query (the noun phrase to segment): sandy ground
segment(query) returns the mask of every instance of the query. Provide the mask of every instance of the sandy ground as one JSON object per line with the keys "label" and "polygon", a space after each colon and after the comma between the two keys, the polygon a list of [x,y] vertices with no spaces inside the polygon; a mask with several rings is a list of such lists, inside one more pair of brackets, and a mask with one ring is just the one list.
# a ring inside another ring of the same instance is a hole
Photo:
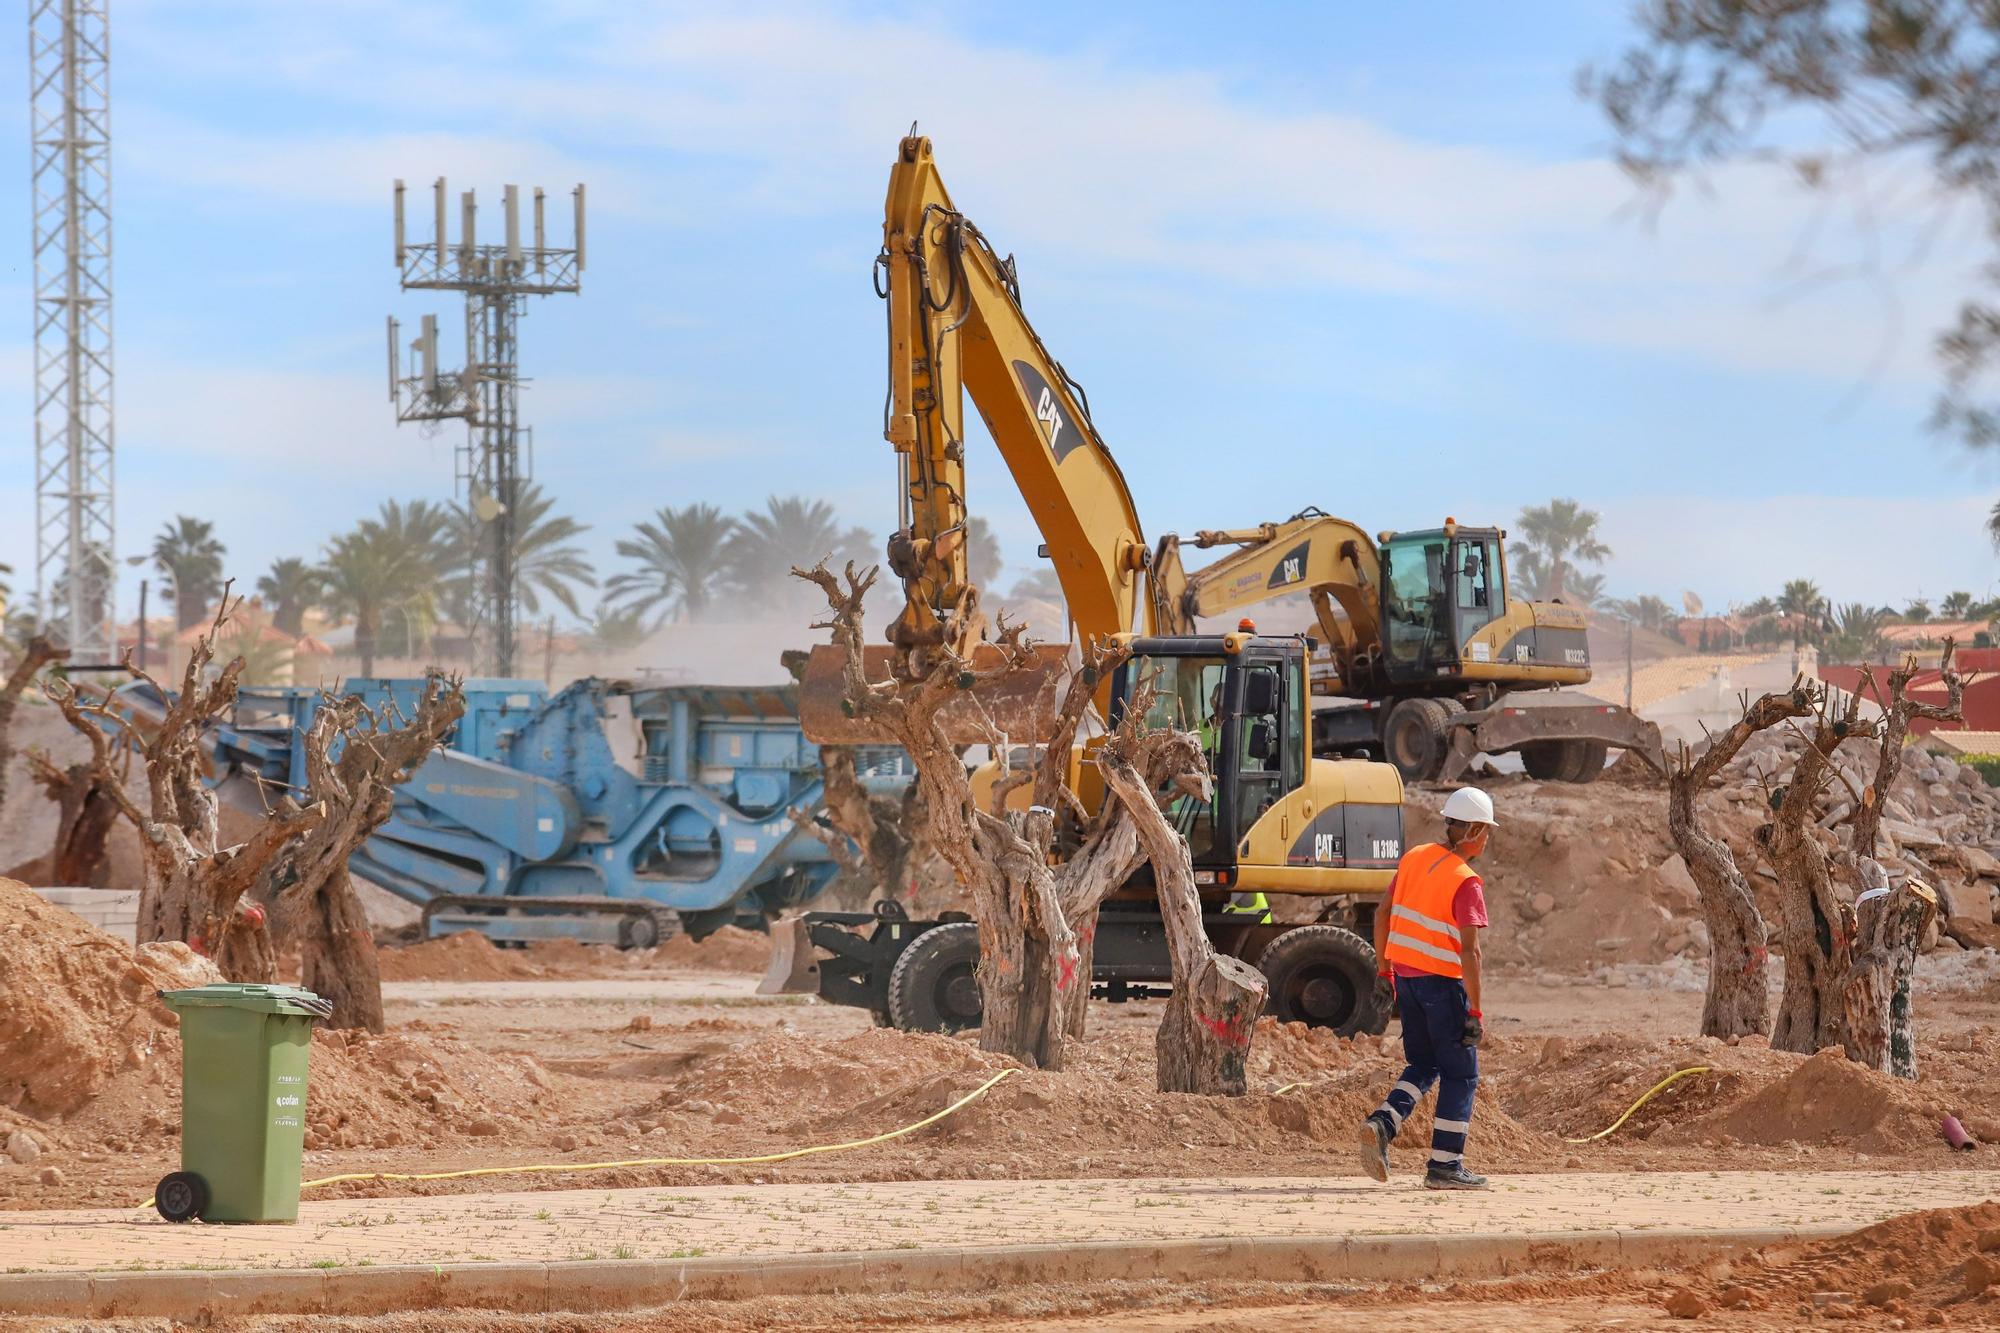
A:
{"label": "sandy ground", "polygon": [[[315,1046],[306,1176],[663,1156],[743,1156],[865,1136],[915,1121],[957,1098],[1009,1062],[979,1052],[973,1040],[875,1030],[866,1014],[801,997],[758,997],[751,974],[633,962],[582,949],[534,966],[555,974],[568,962],[586,975],[522,981],[411,981],[387,983],[389,1033],[378,1038],[321,1034]],[[1942,1104],[1980,1125],[2000,1114],[1990,1057],[1969,1063],[1937,1050],[1916,1090],[1880,1089],[1851,1066],[1694,1039],[1698,994],[1545,982],[1519,974],[1495,978],[1473,1155],[1489,1170],[1646,1170],[1683,1168],[1691,1151],[1726,1169],[1965,1166],[1936,1136],[1930,1110]],[[773,1167],[663,1167],[506,1179],[504,1188],[664,1185],[781,1179],[839,1180],[1350,1172],[1351,1126],[1393,1080],[1402,1063],[1396,1038],[1351,1040],[1265,1021],[1252,1053],[1250,1097],[1227,1101],[1155,1093],[1152,1049],[1160,1002],[1094,1006],[1090,1033],[1070,1071],[1017,1075],[913,1152],[898,1143]],[[178,1160],[178,1058],[159,1035],[140,1068],[113,1069],[96,1098],[69,1115],[24,1122],[47,1148],[35,1167],[0,1165],[0,1210],[138,1203]],[[2000,1003],[1961,996],[1920,1010],[1926,1045],[1974,1043],[1982,1057],[2000,1049]],[[1666,1091],[1612,1139],[1582,1146],[1563,1141],[1596,1131],[1667,1072],[1697,1061],[1718,1067]],[[495,1180],[343,1184],[343,1193],[374,1195],[494,1188]],[[1428,1127],[1419,1119],[1395,1149],[1416,1162]],[[38,1168],[54,1165],[60,1182],[45,1184]]]}

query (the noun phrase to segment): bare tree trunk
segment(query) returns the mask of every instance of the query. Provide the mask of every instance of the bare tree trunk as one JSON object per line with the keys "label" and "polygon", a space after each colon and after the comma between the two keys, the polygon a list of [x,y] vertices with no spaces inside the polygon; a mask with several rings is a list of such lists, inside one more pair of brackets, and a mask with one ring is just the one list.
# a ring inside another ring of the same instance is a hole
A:
{"label": "bare tree trunk", "polygon": [[[235,658],[210,680],[206,678],[216,637],[234,609],[226,587],[213,626],[192,649],[178,694],[167,691],[126,657],[126,667],[154,688],[166,704],[158,726],[143,735],[105,702],[85,707],[67,682],[51,681],[43,688],[73,728],[90,742],[96,782],[138,830],[148,872],[141,893],[136,934],[140,943],[177,939],[214,958],[225,975],[240,980],[270,980],[273,954],[265,929],[265,913],[243,898],[282,848],[324,818],[324,808],[290,806],[269,816],[243,844],[221,845],[218,800],[204,780],[204,732],[233,705],[245,659]],[[141,812],[127,792],[111,760],[114,744],[136,751],[145,766],[151,812]]]}
{"label": "bare tree trunk", "polygon": [[1911,997],[1911,979],[1924,932],[1939,910],[1936,898],[1924,885],[1910,880],[1891,891],[1881,865],[1868,858],[1860,872],[1874,883],[1856,902],[1856,936],[1843,995],[1847,1057],[1885,1074],[1913,1081],[1917,1076]]}
{"label": "bare tree trunk", "polygon": [[1809,797],[1796,783],[1785,793],[1785,804],[1803,807],[1802,826],[1782,810],[1769,831],[1767,853],[1777,876],[1783,909],[1779,927],[1779,943],[1785,963],[1784,986],[1771,1036],[1772,1048],[1809,1054],[1845,1043],[1845,1008],[1843,997],[1848,971],[1852,912],[1836,897],[1826,850],[1818,841]]}
{"label": "bare tree trunk", "polygon": [[[1264,976],[1241,960],[1217,954],[1205,930],[1188,845],[1168,822],[1155,800],[1154,791],[1124,751],[1131,738],[1121,729],[1099,749],[1099,770],[1105,782],[1130,817],[1153,870],[1175,983],[1156,1037],[1157,1083],[1161,1091],[1240,1096],[1246,1091],[1246,1065],[1255,1023],[1268,993]],[[1198,743],[1191,757],[1196,764],[1202,763]]]}
{"label": "bare tree trunk", "polygon": [[[307,795],[325,815],[268,865],[258,896],[276,904],[281,920],[297,933],[305,985],[334,1003],[329,1027],[384,1030],[379,970],[372,933],[351,881],[348,859],[393,814],[394,792],[439,745],[464,712],[464,699],[456,681],[434,674],[428,680],[412,717],[404,718],[392,702],[373,713],[355,696],[322,696],[304,739]],[[297,808],[286,796],[273,817]]]}
{"label": "bare tree trunk", "polygon": [[29,683],[42,669],[61,656],[47,638],[37,635],[30,639],[21,656],[0,688],[0,808],[4,808],[14,752],[11,727],[21,693]]}
{"label": "bare tree trunk", "polygon": [[1914,1080],[1917,1075],[1910,981],[1923,936],[1939,910],[1938,896],[1927,886],[1911,878],[1891,890],[1885,870],[1875,858],[1882,809],[1900,772],[1911,720],[1955,721],[1963,719],[1963,676],[1951,669],[1955,645],[1947,640],[1940,663],[1948,700],[1941,706],[1910,699],[1907,690],[1918,669],[1911,658],[1889,676],[1890,703],[1880,723],[1875,776],[1856,804],[1846,861],[1856,893],[1854,941],[1842,997],[1848,1058],[1897,1077]]}
{"label": "bare tree trunk", "polygon": [[1719,735],[1697,759],[1683,746],[1669,776],[1669,834],[1695,881],[1711,942],[1710,969],[1701,1028],[1702,1035],[1724,1038],[1768,1032],[1770,1024],[1768,984],[1765,972],[1768,933],[1754,896],[1728,846],[1701,826],[1698,801],[1707,787],[1753,735],[1788,719],[1808,715],[1812,706],[1811,692],[1796,680],[1790,693],[1766,695],[1745,706],[1743,718]]}
{"label": "bare tree trunk", "polygon": [[1772,1034],[1773,1048],[1805,1053],[1845,1045],[1845,990],[1853,922],[1851,909],[1835,892],[1827,843],[1833,840],[1816,823],[1820,798],[1837,773],[1832,757],[1844,741],[1868,734],[1868,726],[1858,720],[1858,694],[1852,694],[1840,716],[1835,717],[1823,691],[1815,691],[1816,724],[1785,785],[1773,791],[1774,819],[1758,835],[1778,881],[1782,907],[1780,942],[1785,961],[1785,984]]}
{"label": "bare tree trunk", "polygon": [[333,1003],[334,1015],[329,1026],[383,1032],[385,1024],[378,959],[369,922],[355,892],[349,872],[343,863],[314,894],[309,895],[291,918],[300,936],[303,986]]}
{"label": "bare tree trunk", "polygon": [[51,885],[102,888],[109,886],[110,870],[107,840],[120,815],[118,804],[104,786],[107,779],[92,763],[82,762],[62,769],[39,752],[30,752],[30,772],[58,807],[58,828],[47,859],[46,880]]}
{"label": "bare tree trunk", "polygon": [[1768,984],[1765,972],[1768,934],[1753,894],[1727,845],[1701,827],[1698,798],[1753,734],[1810,711],[1810,693],[1795,681],[1791,693],[1767,695],[1746,706],[1743,718],[1716,738],[1699,758],[1692,757],[1684,745],[1669,777],[1669,834],[1696,884],[1711,943],[1710,969],[1701,1025],[1702,1035],[1724,1038],[1765,1033],[1770,1025]]}

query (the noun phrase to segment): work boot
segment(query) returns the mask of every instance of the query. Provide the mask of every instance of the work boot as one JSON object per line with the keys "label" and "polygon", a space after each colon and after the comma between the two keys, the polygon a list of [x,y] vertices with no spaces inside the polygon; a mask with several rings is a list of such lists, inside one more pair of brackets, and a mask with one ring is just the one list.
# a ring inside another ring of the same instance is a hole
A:
{"label": "work boot", "polygon": [[1387,1150],[1390,1140],[1389,1126],[1380,1115],[1370,1115],[1363,1123],[1359,1132],[1359,1152],[1362,1168],[1374,1181],[1387,1183],[1388,1175],[1388,1163]]}
{"label": "work boot", "polygon": [[1425,1184],[1426,1188],[1444,1190],[1472,1190],[1488,1188],[1488,1178],[1468,1171],[1461,1160],[1449,1165],[1433,1163],[1427,1170]]}

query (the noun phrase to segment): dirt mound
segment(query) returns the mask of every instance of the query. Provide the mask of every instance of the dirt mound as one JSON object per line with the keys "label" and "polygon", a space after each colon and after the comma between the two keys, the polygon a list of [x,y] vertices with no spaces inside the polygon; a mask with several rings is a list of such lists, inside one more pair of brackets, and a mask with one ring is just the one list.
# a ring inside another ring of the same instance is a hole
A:
{"label": "dirt mound", "polygon": [[1493,1079],[1509,1112],[1538,1127],[1575,1139],[1607,1127],[1657,1084],[1681,1069],[1707,1067],[1659,1091],[1616,1131],[1617,1144],[1651,1143],[1719,1148],[1746,1145],[1843,1149],[1872,1156],[1922,1154],[1943,1164],[1950,1156],[1937,1128],[1944,1113],[1970,1114],[1981,1123],[1990,1099],[1978,1070],[1987,1067],[1934,1057],[1917,1084],[1897,1080],[1850,1062],[1837,1050],[1807,1056],[1770,1050],[1761,1039],[1745,1038],[1733,1044],[1705,1037],[1641,1043],[1622,1037],[1577,1038],[1544,1038],[1531,1061],[1501,1060]]}
{"label": "dirt mound", "polygon": [[725,927],[697,942],[685,936],[674,936],[652,953],[658,962],[674,967],[716,971],[761,973],[768,964],[772,941],[767,934],[731,927]]}
{"label": "dirt mound", "polygon": [[[1181,1150],[1232,1149],[1252,1153],[1271,1144],[1274,1129],[1321,1147],[1351,1143],[1355,1126],[1377,1105],[1403,1064],[1370,1038],[1357,1042],[1266,1019],[1261,1025],[1253,1058],[1251,1096],[1229,1099],[1156,1092],[1149,1044],[1085,1045],[1064,1072],[1022,1070],[948,1120],[921,1133],[941,1150],[989,1153],[1030,1145],[1041,1170]],[[734,1044],[689,1068],[634,1119],[678,1123],[682,1117],[722,1124],[767,1126],[775,1137],[802,1144],[861,1137],[915,1122],[951,1104],[1012,1062],[958,1038],[877,1030],[829,1043],[786,1034]],[[1518,1163],[1558,1161],[1563,1147],[1551,1136],[1518,1123],[1482,1086],[1475,1133],[1482,1149]],[[1397,1156],[1419,1161],[1428,1150],[1430,1111],[1420,1110],[1396,1144]]]}
{"label": "dirt mound", "polygon": [[1850,1062],[1839,1050],[1827,1050],[1802,1060],[1785,1075],[1758,1088],[1733,1106],[1720,1107],[1687,1123],[1674,1137],[1698,1141],[1711,1135],[1726,1134],[1739,1142],[1759,1144],[1802,1143],[1821,1146],[1844,1146],[1875,1154],[1935,1138],[1944,1107],[1925,1091]]}
{"label": "dirt mound", "polygon": [[48,905],[18,881],[0,880],[0,1035],[0,1104],[39,1119],[67,1115],[87,1103],[114,1079],[178,1052],[175,1017],[155,998],[157,991],[202,985],[222,979],[210,963],[179,943],[130,947],[68,911]]}
{"label": "dirt mound", "polygon": [[1911,1213],[1816,1245],[1775,1245],[1726,1263],[1719,1272],[1704,1274],[1675,1298],[1685,1302],[1690,1294],[1705,1308],[1783,1310],[1879,1308],[1885,1315],[1912,1314],[1914,1322],[1993,1327],[2000,1319],[2000,1203],[1989,1202],[1962,1208]]}
{"label": "dirt mound", "polygon": [[465,931],[407,946],[381,949],[377,956],[383,981],[496,981],[537,979],[546,975],[545,969],[522,952],[498,949],[486,936],[474,931]]}

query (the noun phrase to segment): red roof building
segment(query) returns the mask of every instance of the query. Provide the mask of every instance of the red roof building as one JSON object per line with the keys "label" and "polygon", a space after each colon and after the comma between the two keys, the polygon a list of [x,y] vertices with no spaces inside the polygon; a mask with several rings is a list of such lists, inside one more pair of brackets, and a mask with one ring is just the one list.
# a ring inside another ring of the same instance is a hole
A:
{"label": "red roof building", "polygon": [[[1942,724],[1921,718],[1912,719],[1911,732],[1920,736],[1943,727],[1953,730],[2000,731],[2000,649],[1968,650],[1954,657],[1965,680],[1962,723]],[[1868,667],[1823,664],[1817,671],[1820,679],[1838,690],[1856,694],[1884,709],[1889,701],[1888,677],[1893,667],[1879,665]],[[1911,697],[1943,708],[1949,700],[1940,670],[1932,668],[1919,671],[1907,689]]]}

